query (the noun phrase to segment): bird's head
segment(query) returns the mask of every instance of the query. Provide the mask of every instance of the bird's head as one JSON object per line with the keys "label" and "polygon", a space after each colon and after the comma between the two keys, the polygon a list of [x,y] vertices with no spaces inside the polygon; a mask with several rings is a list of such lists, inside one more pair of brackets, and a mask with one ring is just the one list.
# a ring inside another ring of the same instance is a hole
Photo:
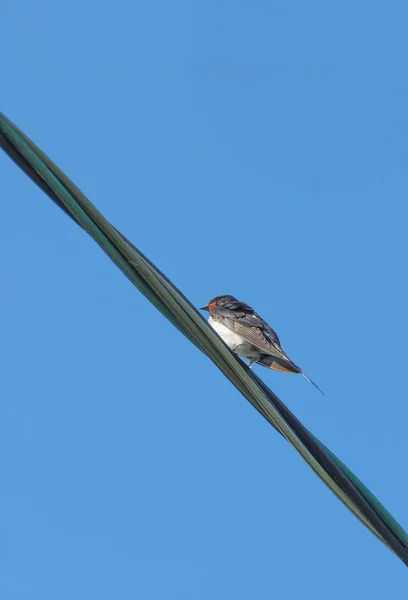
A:
{"label": "bird's head", "polygon": [[223,296],[218,296],[210,300],[207,305],[200,308],[200,310],[205,310],[211,313],[214,309],[215,308],[221,308],[225,306],[227,306],[231,303],[237,302],[236,298],[230,295],[221,295]]}

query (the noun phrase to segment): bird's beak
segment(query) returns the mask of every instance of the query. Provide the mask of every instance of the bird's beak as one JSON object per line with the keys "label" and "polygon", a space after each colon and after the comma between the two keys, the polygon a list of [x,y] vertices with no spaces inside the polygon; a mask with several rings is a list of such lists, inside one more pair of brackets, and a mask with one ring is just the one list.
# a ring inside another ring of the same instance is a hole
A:
{"label": "bird's beak", "polygon": [[199,311],[200,310],[204,310],[209,311],[208,305],[203,307],[200,307]]}

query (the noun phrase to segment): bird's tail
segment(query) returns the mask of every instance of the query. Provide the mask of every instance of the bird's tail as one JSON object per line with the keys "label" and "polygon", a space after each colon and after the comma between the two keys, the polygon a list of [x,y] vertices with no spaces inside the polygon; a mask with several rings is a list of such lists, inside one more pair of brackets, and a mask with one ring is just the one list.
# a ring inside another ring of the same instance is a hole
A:
{"label": "bird's tail", "polygon": [[303,376],[323,395],[325,395],[325,394],[312,379],[309,378],[307,374],[306,374],[302,371],[300,371]]}
{"label": "bird's tail", "polygon": [[265,354],[260,356],[256,363],[271,369],[276,370],[282,372],[291,373],[293,374],[302,373],[301,369],[294,364],[290,359],[282,358],[276,356],[270,355]]}
{"label": "bird's tail", "polygon": [[313,380],[311,380],[307,374],[299,367],[288,358],[280,358],[275,356],[269,355],[261,355],[256,363],[266,367],[280,372],[284,372],[292,374],[301,374],[313,385],[318,389],[321,394],[325,395],[324,393]]}

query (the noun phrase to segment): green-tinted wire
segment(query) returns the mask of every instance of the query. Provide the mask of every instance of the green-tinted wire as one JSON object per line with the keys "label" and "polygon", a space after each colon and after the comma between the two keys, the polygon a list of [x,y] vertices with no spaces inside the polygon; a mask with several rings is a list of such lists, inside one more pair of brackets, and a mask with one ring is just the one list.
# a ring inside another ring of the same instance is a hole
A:
{"label": "green-tinted wire", "polygon": [[[265,418],[294,445],[296,449],[318,475],[358,518],[407,564],[407,534],[378,501],[341,461],[313,436],[308,431],[303,444],[293,429],[277,410],[275,404],[280,401],[264,384],[259,382],[226,347],[220,339],[208,326],[190,303],[159,270],[114,228],[106,220],[76,187],[29,139],[4,117],[0,114],[0,130],[3,135],[3,147],[37,184],[91,235],[117,265],[145,296],[185,335],[208,355]],[[351,484],[348,496],[329,473],[330,468],[339,469]],[[307,444],[315,444],[324,460],[326,470],[307,449]],[[353,485],[362,497],[360,508],[350,496],[353,492]],[[289,413],[289,420],[296,418]]]}

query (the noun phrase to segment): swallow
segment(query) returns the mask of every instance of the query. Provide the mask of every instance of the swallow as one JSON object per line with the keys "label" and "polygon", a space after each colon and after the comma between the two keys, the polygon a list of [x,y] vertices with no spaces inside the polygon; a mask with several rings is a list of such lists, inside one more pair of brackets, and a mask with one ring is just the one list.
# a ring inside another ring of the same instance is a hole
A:
{"label": "swallow", "polygon": [[282,349],[278,335],[249,305],[239,301],[231,295],[224,295],[213,298],[207,305],[199,308],[209,312],[209,323],[232,351],[249,361],[248,367],[255,363],[277,371],[295,374],[300,373],[324,395],[316,383],[311,380],[306,373],[291,360]]}

